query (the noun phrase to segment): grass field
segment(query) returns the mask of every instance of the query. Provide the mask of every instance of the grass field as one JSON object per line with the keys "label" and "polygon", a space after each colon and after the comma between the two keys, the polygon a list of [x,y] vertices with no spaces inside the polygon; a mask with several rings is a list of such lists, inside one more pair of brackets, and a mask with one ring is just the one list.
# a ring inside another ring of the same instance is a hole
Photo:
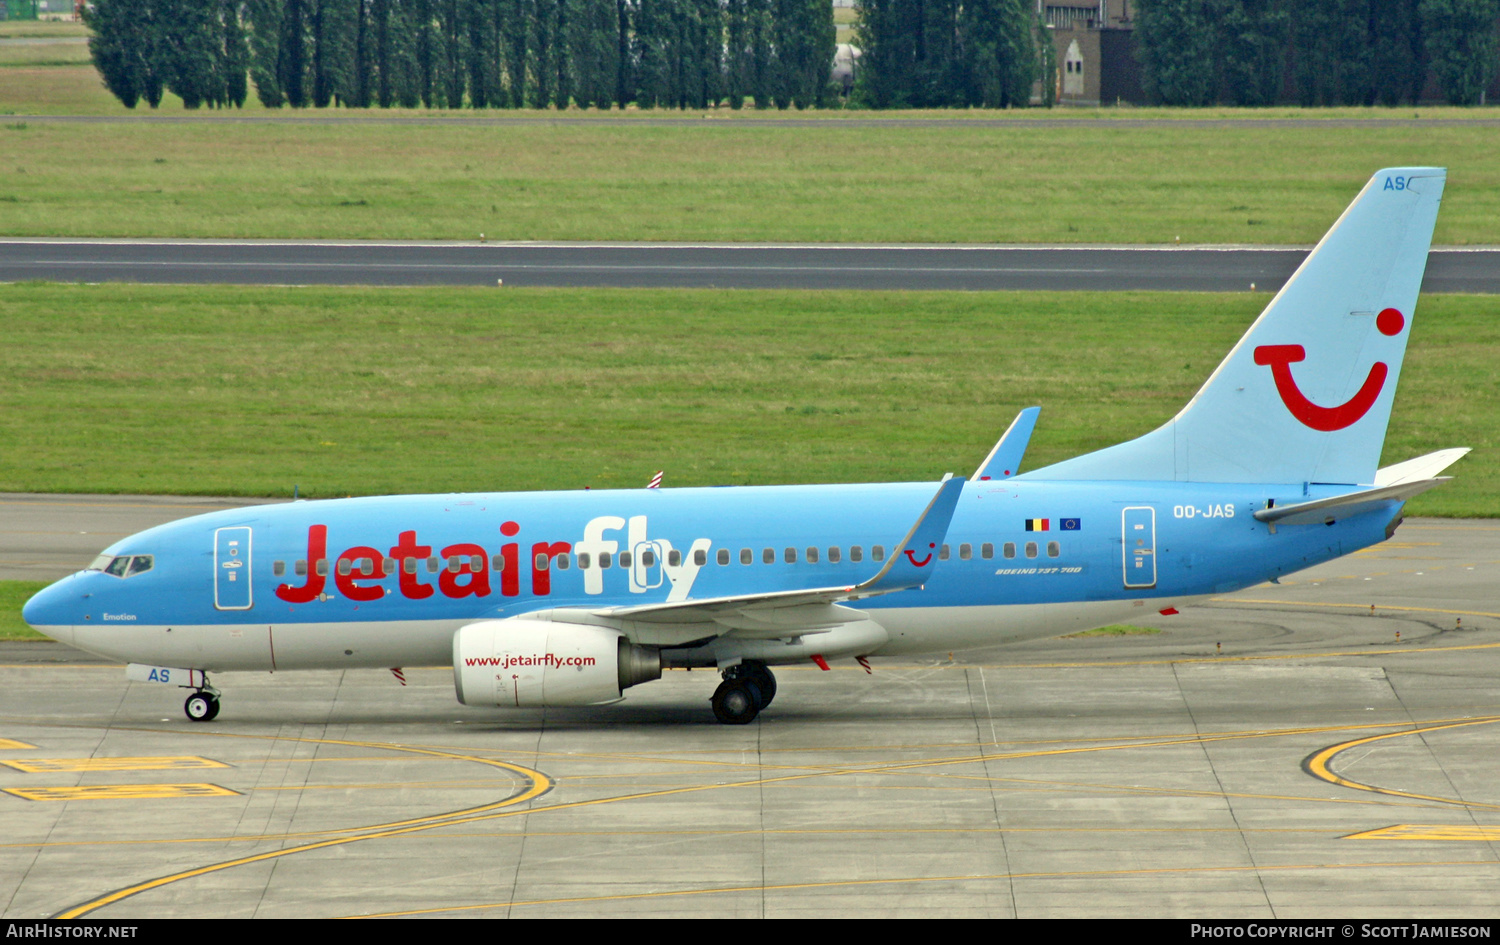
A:
{"label": "grass field", "polygon": [[[304,496],[517,489],[639,487],[659,468],[668,486],[935,479],[947,471],[970,473],[1017,410],[1033,403],[1045,407],[1026,465],[1029,469],[1140,434],[1168,419],[1195,390],[1268,298],[1246,294],[930,293],[449,289],[205,288],[18,284],[0,287],[0,491],[230,494]],[[1484,456],[1500,437],[1500,382],[1493,365],[1500,329],[1490,297],[1434,296],[1421,303],[1386,451],[1387,463],[1452,445],[1477,448],[1451,485],[1413,500],[1413,514],[1500,515],[1500,474]]]}
{"label": "grass field", "polygon": [[[1500,167],[1489,122],[1361,122],[1333,125],[1270,125],[1252,120],[1285,113],[1211,110],[1164,124],[1137,126],[1105,117],[1082,125],[1020,120],[990,126],[950,120],[997,113],[947,112],[941,124],[856,124],[833,117],[807,125],[777,125],[750,114],[687,115],[665,123],[525,122],[486,112],[487,123],[463,124],[479,112],[372,123],[382,112],[318,111],[339,121],[303,123],[314,112],[288,112],[275,121],[225,124],[206,111],[179,123],[0,121],[0,235],[388,239],[592,240],[1163,243],[1308,244],[1319,238],[1376,168],[1400,164],[1440,164],[1450,167],[1449,188],[1435,238],[1439,244],[1500,244]],[[0,92],[29,74],[63,77],[70,68],[0,68]],[[71,86],[60,80],[33,95],[65,98]],[[1409,117],[1411,111],[1344,110],[1346,115]],[[1097,109],[1087,114],[1135,117],[1145,112]],[[1444,115],[1500,115],[1492,110],[1445,110]],[[28,99],[31,109],[45,111],[54,106]]]}
{"label": "grass field", "polygon": [[45,638],[28,627],[21,618],[21,609],[27,599],[45,587],[48,582],[14,581],[0,581],[0,640],[40,640]]}

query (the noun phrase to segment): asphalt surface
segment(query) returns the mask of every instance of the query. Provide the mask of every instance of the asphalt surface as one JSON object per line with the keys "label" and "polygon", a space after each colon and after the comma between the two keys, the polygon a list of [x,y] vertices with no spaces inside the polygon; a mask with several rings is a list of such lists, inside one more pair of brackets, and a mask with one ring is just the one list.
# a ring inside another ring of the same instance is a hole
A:
{"label": "asphalt surface", "polygon": [[[511,916],[877,917],[892,916],[1133,916],[1494,920],[1500,854],[1500,522],[1423,519],[1406,522],[1392,541],[1270,585],[1134,622],[1159,634],[1055,639],[909,662],[778,668],[778,698],[751,726],[716,725],[707,704],[716,674],[671,672],[612,706],[488,713],[456,704],[450,667],[405,668],[405,686],[383,671],[216,675],[225,709],[212,724],[186,722],[180,689],[125,681],[123,670],[50,643],[0,644],[0,913],[12,920],[77,913],[104,922],[143,917]],[[6,566],[59,553],[55,569],[89,556],[115,532],[205,509],[214,502],[1,496]]]}
{"label": "asphalt surface", "polygon": [[[546,243],[481,243],[0,239],[0,281],[44,280],[66,282],[204,283],[259,285],[374,285],[389,286],[484,285],[586,287],[680,287],[923,290],[1151,290],[1270,291],[1278,290],[1306,255],[1308,247],[976,246]],[[1500,248],[1437,248],[1430,254],[1423,292],[1500,293]]]}

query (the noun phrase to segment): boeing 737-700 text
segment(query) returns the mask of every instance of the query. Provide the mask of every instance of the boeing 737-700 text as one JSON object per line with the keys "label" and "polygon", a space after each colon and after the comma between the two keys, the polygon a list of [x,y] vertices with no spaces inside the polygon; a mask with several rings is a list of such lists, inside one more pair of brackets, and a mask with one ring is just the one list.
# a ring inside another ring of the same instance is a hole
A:
{"label": "boeing 737-700 text", "polygon": [[923,483],[401,496],[302,502],[212,513],[154,528],[113,544],[88,568],[41,591],[24,608],[26,622],[59,641],[128,663],[129,679],[188,688],[187,716],[211,720],[220,708],[210,672],[452,664],[458,700],[472,706],[521,707],[609,703],[670,667],[717,668],[723,677],[711,701],[715,716],[729,724],[751,722],[775,696],[774,665],[940,652],[1087,629],[1252,586],[1386,540],[1397,528],[1405,500],[1446,480],[1437,475],[1467,450],[1452,449],[1377,469],[1445,180],[1442,168],[1396,168],[1378,172],[1188,404],[1165,425],[1133,441],[1017,475],[1039,408],[1023,410],[972,478]]}

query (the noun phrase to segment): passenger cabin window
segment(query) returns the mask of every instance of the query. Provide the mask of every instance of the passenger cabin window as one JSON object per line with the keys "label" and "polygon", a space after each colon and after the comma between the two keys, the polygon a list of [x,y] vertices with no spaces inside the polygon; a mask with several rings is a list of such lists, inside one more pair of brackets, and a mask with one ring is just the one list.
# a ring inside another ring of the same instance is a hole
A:
{"label": "passenger cabin window", "polygon": [[547,570],[549,566],[549,557],[544,553],[537,553],[535,557],[534,566],[536,570]]}
{"label": "passenger cabin window", "polygon": [[849,558],[851,562],[858,563],[862,561],[863,557],[863,551],[862,546],[856,545],[850,548]]}
{"label": "passenger cabin window", "polygon": [[273,562],[273,576],[277,577],[281,577],[285,575],[285,561],[278,560]]}
{"label": "passenger cabin window", "polygon": [[297,560],[294,565],[294,573],[298,576],[305,576],[308,571],[308,562],[305,560]]}
{"label": "passenger cabin window", "polygon": [[327,577],[329,568],[327,559],[317,559],[314,566],[315,573],[319,576]]}
{"label": "passenger cabin window", "polygon": [[787,563],[796,563],[798,559],[797,549],[790,547],[784,549],[784,561]]}
{"label": "passenger cabin window", "polygon": [[940,547],[938,557],[940,561],[945,561],[950,559],[950,546],[945,543]]}
{"label": "passenger cabin window", "polygon": [[592,559],[590,553],[578,553],[578,565],[580,569],[586,570],[590,568],[592,563]]}
{"label": "passenger cabin window", "polygon": [[885,556],[885,550],[883,545],[876,545],[872,546],[871,557],[873,562],[880,562],[884,560]]}
{"label": "passenger cabin window", "polygon": [[753,562],[753,551],[749,548],[742,548],[740,551],[740,563],[743,565],[751,565]]}
{"label": "passenger cabin window", "polygon": [[716,557],[717,563],[721,566],[727,566],[730,562],[730,551],[726,548],[722,548],[718,550]]}
{"label": "passenger cabin window", "polygon": [[1055,558],[1060,556],[1060,542],[1052,541],[1047,544],[1047,553],[1048,557]]}
{"label": "passenger cabin window", "polygon": [[567,553],[560,553],[555,559],[556,567],[560,570],[569,570],[571,559],[571,555]]}
{"label": "passenger cabin window", "polygon": [[611,562],[612,556],[610,552],[600,552],[598,556],[598,565],[600,569],[609,569],[611,566]]}
{"label": "passenger cabin window", "polygon": [[968,543],[962,543],[959,547],[959,556],[961,560],[970,560],[972,557],[972,545]]}
{"label": "passenger cabin window", "polygon": [[630,568],[632,565],[632,553],[628,551],[619,552],[618,559],[619,568]]}
{"label": "passenger cabin window", "polygon": [[1003,546],[1003,556],[1007,559],[1012,559],[1016,557],[1016,545],[1012,542],[1006,542]]}
{"label": "passenger cabin window", "polygon": [[762,560],[764,564],[774,564],[776,559],[775,550],[772,548],[764,548],[762,554]]}
{"label": "passenger cabin window", "polygon": [[437,556],[427,558],[427,570],[429,574],[436,574],[440,569],[440,560]]}
{"label": "passenger cabin window", "polygon": [[1034,542],[1027,542],[1025,545],[1025,556],[1028,558],[1036,558],[1038,555],[1038,545]]}
{"label": "passenger cabin window", "polygon": [[986,560],[994,558],[994,547],[993,543],[983,543],[981,546],[981,557]]}
{"label": "passenger cabin window", "polygon": [[[491,566],[493,571],[503,571],[505,564],[504,559],[502,555],[497,554],[492,556]],[[406,564],[409,566],[408,573],[415,573],[414,559],[407,559]]]}
{"label": "passenger cabin window", "polygon": [[383,575],[388,575],[395,574],[397,570],[396,560],[392,558],[383,558]]}
{"label": "passenger cabin window", "polygon": [[837,546],[832,546],[827,549],[827,559],[829,563],[839,563],[841,559],[841,549]]}
{"label": "passenger cabin window", "polygon": [[641,565],[648,568],[654,566],[656,562],[656,557],[654,551],[648,549],[641,552]]}
{"label": "passenger cabin window", "polygon": [[668,552],[667,565],[674,568],[681,566],[682,557],[680,550],[673,549]]}
{"label": "passenger cabin window", "polygon": [[817,547],[810,547],[806,549],[806,561],[809,563],[817,563],[819,559],[819,553]]}
{"label": "passenger cabin window", "polygon": [[694,563],[699,566],[706,564],[707,557],[705,549],[696,549],[694,552]]}

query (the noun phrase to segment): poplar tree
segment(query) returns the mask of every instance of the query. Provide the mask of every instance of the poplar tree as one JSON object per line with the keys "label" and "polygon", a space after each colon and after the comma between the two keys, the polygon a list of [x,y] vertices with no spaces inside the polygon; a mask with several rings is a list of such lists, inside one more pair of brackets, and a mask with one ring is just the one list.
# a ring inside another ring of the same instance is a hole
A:
{"label": "poplar tree", "polygon": [[1218,0],[1215,47],[1218,51],[1221,100],[1235,106],[1264,106],[1274,104],[1280,95],[1283,81],[1283,62],[1287,41],[1287,14],[1279,0]]}
{"label": "poplar tree", "polygon": [[823,104],[827,93],[836,43],[836,33],[832,17],[832,7],[828,0],[777,0],[774,40],[776,52],[778,78],[776,92],[778,107],[794,106],[800,109]]}
{"label": "poplar tree", "polygon": [[255,88],[257,97],[265,108],[278,108],[286,102],[278,76],[277,65],[280,56],[282,0],[246,0],[245,13],[249,32],[250,78]]}
{"label": "poplar tree", "polygon": [[248,96],[249,49],[243,16],[244,6],[243,0],[221,0],[221,19],[223,30],[224,104],[242,108]]}
{"label": "poplar tree", "polygon": [[1414,103],[1419,100],[1427,73],[1427,59],[1418,10],[1418,0],[1387,0],[1372,4],[1372,51],[1375,99],[1383,105],[1391,106],[1406,102]]}
{"label": "poplar tree", "polygon": [[348,101],[353,84],[353,77],[359,0],[314,0],[309,25],[311,51],[312,105],[325,108],[335,101]]}
{"label": "poplar tree", "polygon": [[1028,104],[1035,70],[1035,62],[1029,17],[1021,0],[966,0],[961,10],[959,22],[960,46],[959,92],[965,105],[993,108],[1004,108]]}
{"label": "poplar tree", "polygon": [[1500,4],[1495,0],[1421,0],[1419,10],[1426,49],[1433,73],[1448,102],[1457,105],[1478,105],[1496,69],[1496,38],[1494,26]]}
{"label": "poplar tree", "polygon": [[1215,39],[1214,23],[1208,3],[1200,0],[1138,0],[1136,24],[1144,90],[1150,100],[1163,104],[1199,106],[1213,103],[1216,94]]}
{"label": "poplar tree", "polygon": [[83,8],[83,20],[90,30],[88,45],[93,62],[107,88],[128,108],[134,108],[142,98],[154,109],[160,102],[162,83],[157,56],[158,36],[154,28],[153,0],[96,0]]}

